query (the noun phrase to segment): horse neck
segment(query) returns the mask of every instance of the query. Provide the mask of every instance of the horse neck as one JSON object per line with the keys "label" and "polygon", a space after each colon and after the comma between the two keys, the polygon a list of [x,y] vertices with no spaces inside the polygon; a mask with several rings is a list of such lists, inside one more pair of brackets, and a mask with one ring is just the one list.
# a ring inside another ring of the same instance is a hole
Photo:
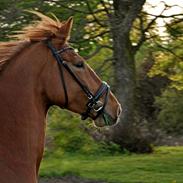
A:
{"label": "horse neck", "polygon": [[[36,176],[42,156],[44,145],[45,124],[46,104],[42,90],[42,87],[40,79],[46,60],[46,47],[39,43],[37,43],[25,49],[10,62],[2,76],[0,78],[0,99],[1,103],[0,108],[0,161],[5,162],[0,165],[0,183],[3,177],[13,171],[18,177],[7,175],[7,182],[10,183],[17,179],[17,182],[29,182],[27,177],[30,177],[30,183],[36,182]],[[8,170],[7,166],[11,167],[11,170]]]}
{"label": "horse neck", "polygon": [[6,93],[9,93],[11,97],[12,96],[14,95],[17,97],[13,99],[16,100],[24,100],[23,96],[28,98],[24,101],[24,104],[31,102],[30,98],[35,98],[39,101],[41,105],[46,105],[45,100],[44,102],[44,97],[42,91],[43,89],[41,81],[41,75],[45,65],[46,65],[46,47],[41,43],[34,43],[36,44],[32,44],[28,47],[23,49],[21,53],[19,54],[12,60],[0,79],[4,85],[5,90],[6,88]]}

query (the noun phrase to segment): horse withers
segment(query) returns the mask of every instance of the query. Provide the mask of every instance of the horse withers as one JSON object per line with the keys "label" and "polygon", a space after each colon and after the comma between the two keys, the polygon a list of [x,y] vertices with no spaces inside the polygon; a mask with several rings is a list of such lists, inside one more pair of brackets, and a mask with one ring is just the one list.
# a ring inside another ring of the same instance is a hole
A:
{"label": "horse withers", "polygon": [[17,41],[13,41],[0,43],[0,183],[37,183],[38,172],[44,149],[45,129],[46,114],[50,106],[57,105],[79,114],[83,120],[89,117],[93,119],[96,126],[102,127],[108,125],[113,125],[117,123],[121,112],[121,108],[119,103],[112,93],[107,83],[103,82],[89,66],[80,55],[79,55],[70,47],[68,42],[73,21],[71,17],[66,22],[61,22],[55,17],[52,19],[38,12],[32,12],[42,19],[31,25],[26,27],[16,35]]}

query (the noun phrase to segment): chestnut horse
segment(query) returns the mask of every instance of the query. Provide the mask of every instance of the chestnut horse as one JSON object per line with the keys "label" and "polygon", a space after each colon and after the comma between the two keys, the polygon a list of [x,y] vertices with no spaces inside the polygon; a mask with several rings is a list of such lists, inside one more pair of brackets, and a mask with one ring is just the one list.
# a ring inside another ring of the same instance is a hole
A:
{"label": "chestnut horse", "polygon": [[106,82],[101,81],[94,71],[86,64],[83,58],[79,55],[70,47],[68,41],[73,21],[71,17],[66,22],[61,22],[55,17],[52,19],[38,12],[32,12],[42,19],[40,21],[36,21],[31,25],[26,27],[16,34],[17,41],[13,41],[0,43],[0,183],[36,183],[40,164],[43,155],[45,134],[45,122],[47,112],[50,106],[57,105],[79,114],[85,119],[88,117],[94,119],[95,125],[101,127],[107,125],[113,125],[117,123],[121,110],[120,104],[111,92],[109,87]]}

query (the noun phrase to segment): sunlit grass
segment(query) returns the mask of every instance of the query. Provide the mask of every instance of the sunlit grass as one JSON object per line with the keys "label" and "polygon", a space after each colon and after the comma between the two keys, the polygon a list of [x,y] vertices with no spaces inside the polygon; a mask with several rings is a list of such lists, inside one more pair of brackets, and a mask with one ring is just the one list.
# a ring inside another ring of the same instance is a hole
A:
{"label": "sunlit grass", "polygon": [[69,175],[74,175],[89,179],[102,180],[109,182],[118,183],[183,183],[183,147],[161,147],[157,148],[153,154],[145,154],[139,155],[135,154],[127,155],[124,154],[112,156],[103,155],[95,156],[73,155],[69,155],[55,156],[53,154],[45,158],[42,163],[40,175],[42,176],[49,177]]}

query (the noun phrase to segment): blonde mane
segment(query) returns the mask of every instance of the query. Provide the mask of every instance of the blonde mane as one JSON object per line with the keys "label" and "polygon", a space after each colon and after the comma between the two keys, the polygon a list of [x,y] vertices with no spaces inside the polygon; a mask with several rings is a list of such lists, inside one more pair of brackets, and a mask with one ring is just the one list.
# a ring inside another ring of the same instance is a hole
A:
{"label": "blonde mane", "polygon": [[46,16],[39,12],[35,11],[28,11],[38,16],[41,20],[34,21],[34,23],[25,27],[20,31],[17,31],[15,35],[9,37],[12,37],[16,39],[16,41],[2,42],[0,44],[0,73],[3,69],[4,71],[4,66],[8,64],[8,62],[11,58],[17,54],[24,48],[32,42],[45,40],[46,39],[56,37],[62,39],[63,35],[61,34],[60,30],[64,22],[62,23],[58,20],[56,16],[53,15],[53,19],[47,16]]}

